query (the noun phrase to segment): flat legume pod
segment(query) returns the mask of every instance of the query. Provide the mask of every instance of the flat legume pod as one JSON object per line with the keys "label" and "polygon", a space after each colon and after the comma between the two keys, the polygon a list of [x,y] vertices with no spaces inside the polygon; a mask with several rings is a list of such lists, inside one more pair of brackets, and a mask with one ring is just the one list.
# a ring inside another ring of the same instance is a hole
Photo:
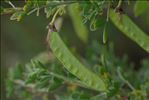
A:
{"label": "flat legume pod", "polygon": [[88,69],[82,64],[79,61],[69,50],[64,43],[57,32],[51,32],[49,36],[48,43],[49,43],[52,50],[55,56],[57,57],[67,70],[78,78],[79,78],[82,83],[83,81],[83,83],[85,86],[98,91],[106,91],[106,86],[102,79]]}
{"label": "flat legume pod", "polygon": [[[146,51],[149,52],[149,36],[146,34],[135,24],[133,22],[129,17],[124,14],[121,15],[121,18],[119,14],[115,12],[112,10],[110,10],[110,18],[111,20],[119,30],[121,30],[124,34],[135,42],[142,48]],[[119,16],[121,19],[119,21]]]}

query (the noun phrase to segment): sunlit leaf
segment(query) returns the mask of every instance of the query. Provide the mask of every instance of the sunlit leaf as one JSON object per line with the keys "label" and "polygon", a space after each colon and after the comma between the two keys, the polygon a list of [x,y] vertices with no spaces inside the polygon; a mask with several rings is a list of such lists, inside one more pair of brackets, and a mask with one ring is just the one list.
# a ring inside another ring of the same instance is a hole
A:
{"label": "sunlit leaf", "polygon": [[15,13],[10,17],[10,20],[15,20],[19,21],[22,20],[23,16],[24,18],[25,12],[24,11],[20,11]]}

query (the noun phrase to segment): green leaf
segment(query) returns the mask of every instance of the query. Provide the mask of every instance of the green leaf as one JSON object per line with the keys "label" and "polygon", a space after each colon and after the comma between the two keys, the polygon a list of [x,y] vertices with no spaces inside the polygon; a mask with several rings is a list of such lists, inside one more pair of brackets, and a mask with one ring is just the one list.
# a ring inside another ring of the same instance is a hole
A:
{"label": "green leaf", "polygon": [[14,84],[12,80],[8,79],[6,81],[6,91],[8,99],[13,93],[14,91]]}
{"label": "green leaf", "polygon": [[2,14],[4,10],[4,9],[1,5],[0,7],[0,14]]}
{"label": "green leaf", "polygon": [[49,7],[45,7],[46,18],[47,17],[48,19],[51,15],[55,14],[53,13],[57,10],[56,6],[55,8],[52,8],[51,6]]}
{"label": "green leaf", "polygon": [[109,92],[107,94],[108,97],[111,97],[117,94],[120,88],[118,81],[116,84],[116,82],[111,84],[110,83]]}
{"label": "green leaf", "polygon": [[142,0],[143,1],[139,0],[137,1],[136,2],[136,3],[134,7],[134,10],[135,16],[139,16],[140,15],[144,12],[149,9],[149,1],[145,0],[144,1]]}
{"label": "green leaf", "polygon": [[19,21],[24,17],[25,13],[24,11],[17,11],[19,12],[15,12],[10,18],[10,20],[15,20]]}
{"label": "green leaf", "polygon": [[104,18],[105,17],[100,16],[100,17],[96,19],[96,27],[98,28],[104,25],[106,22]]}
{"label": "green leaf", "polygon": [[39,88],[47,88],[49,85],[50,78],[48,77],[38,76],[40,77],[40,79],[36,80],[36,87]]}
{"label": "green leaf", "polygon": [[36,80],[37,76],[37,74],[38,73],[34,72],[30,74],[29,75],[25,83],[27,84],[32,83]]}
{"label": "green leaf", "polygon": [[33,97],[31,93],[25,90],[23,91],[21,91],[20,96],[21,94],[22,98],[25,98],[25,100],[33,100]]}
{"label": "green leaf", "polygon": [[90,100],[91,94],[83,92],[84,91],[74,91],[71,96],[73,100]]}
{"label": "green leaf", "polygon": [[59,63],[61,62],[55,61],[51,64],[50,68],[51,72],[52,72],[62,75],[64,74],[64,68],[60,66],[63,66]]}
{"label": "green leaf", "polygon": [[45,66],[39,61],[37,61],[37,65],[42,69],[48,70],[46,66]]}
{"label": "green leaf", "polygon": [[33,2],[30,0],[28,0],[23,8],[24,11],[27,12],[31,10],[33,6]]}
{"label": "green leaf", "polygon": [[25,67],[20,64],[19,64],[15,67],[10,69],[8,73],[9,79],[11,80],[15,79],[19,79],[23,77],[24,68]]}
{"label": "green leaf", "polygon": [[48,89],[48,91],[53,91],[60,87],[61,86],[63,81],[59,79],[54,77],[54,80],[53,78],[52,83],[51,81]]}

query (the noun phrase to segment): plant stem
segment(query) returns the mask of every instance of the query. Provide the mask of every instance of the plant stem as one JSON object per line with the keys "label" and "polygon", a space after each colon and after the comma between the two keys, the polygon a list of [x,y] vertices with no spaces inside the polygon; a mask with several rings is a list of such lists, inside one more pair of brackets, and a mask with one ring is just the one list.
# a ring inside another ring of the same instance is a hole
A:
{"label": "plant stem", "polygon": [[36,89],[36,88],[35,84],[27,84],[22,80],[12,80],[14,83],[26,88],[33,90],[31,91],[43,92],[47,93],[48,91],[49,90],[43,89]]}
{"label": "plant stem", "polygon": [[[23,11],[23,7],[16,7],[10,2],[6,2],[8,3],[13,7],[11,8],[4,8],[3,12],[0,13],[2,14],[0,15],[11,14],[17,11]],[[54,3],[50,3],[46,5],[41,6],[37,9],[40,9],[44,8],[48,6],[55,5],[55,6],[66,5],[74,3],[78,3],[74,1],[67,1],[65,2],[61,2],[56,4]]]}
{"label": "plant stem", "polygon": [[6,2],[13,7],[12,8],[16,9],[16,8],[11,1]]}
{"label": "plant stem", "polygon": [[122,1],[123,0],[119,0],[118,4],[116,8],[117,9],[119,9],[121,7]]}
{"label": "plant stem", "polygon": [[1,15],[7,14],[11,14],[17,11],[23,11],[23,8],[19,7],[15,8],[16,9],[12,8],[4,8],[4,9],[1,13]]}
{"label": "plant stem", "polygon": [[92,97],[91,96],[91,100],[96,100],[103,96],[106,96],[106,92],[102,92],[102,93],[96,95]]}
{"label": "plant stem", "polygon": [[54,25],[54,23],[58,14],[61,9],[59,8],[55,13],[50,23],[50,25]]}
{"label": "plant stem", "polygon": [[133,91],[137,90],[130,84],[130,82],[123,77],[120,71],[120,67],[118,67],[117,70],[118,75],[123,82],[127,84],[132,91]]}
{"label": "plant stem", "polygon": [[73,80],[58,74],[51,72],[49,72],[49,74],[63,80],[68,83],[82,87],[86,88],[88,87],[84,86],[85,85],[81,82],[77,80]]}
{"label": "plant stem", "polygon": [[[70,79],[58,74],[51,72],[48,73],[53,76],[63,80],[67,83],[71,84],[82,87],[87,88],[87,87],[83,85],[85,84],[83,84],[79,81],[78,80],[74,80]],[[44,89],[36,89],[36,85],[34,84],[27,84],[23,81],[25,80],[13,80],[14,83],[20,85],[20,86],[28,88],[32,90],[35,90],[39,92],[48,92],[48,90]]]}

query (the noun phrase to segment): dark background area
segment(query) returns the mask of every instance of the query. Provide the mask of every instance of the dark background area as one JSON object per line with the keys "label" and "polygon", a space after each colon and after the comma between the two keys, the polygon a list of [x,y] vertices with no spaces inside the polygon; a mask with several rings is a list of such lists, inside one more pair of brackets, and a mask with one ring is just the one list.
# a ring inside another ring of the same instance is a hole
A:
{"label": "dark background area", "polygon": [[[34,14],[27,16],[20,22],[12,21],[9,19],[11,15],[2,15],[1,18],[1,98],[6,100],[5,81],[8,69],[15,66],[18,63],[25,63],[27,62],[33,57],[39,53],[46,50],[47,48],[45,40],[47,32],[46,26],[47,26],[50,20],[51,19],[46,19],[46,18],[45,14],[41,12],[39,17]],[[120,57],[127,53],[129,60],[129,61],[135,64],[136,69],[138,69],[140,65],[140,61],[145,58],[149,56],[149,54],[142,49],[135,43],[131,40],[125,36],[111,23],[110,24],[108,28],[109,32],[108,31],[109,37],[109,41],[113,41],[115,46],[115,51],[116,55]],[[75,34],[69,15],[68,16],[67,13],[63,17],[63,24],[60,32],[62,37],[68,41],[69,41],[69,45],[73,47],[76,47],[79,54],[82,55],[85,50],[84,45]],[[144,12],[141,16],[137,17],[134,16],[133,9],[133,3],[132,5],[128,7],[124,7],[125,12],[129,15],[134,22],[135,23],[146,33],[149,35],[149,15],[148,11]],[[102,39],[102,28],[94,32],[90,32],[90,40],[97,40],[101,41]],[[23,5],[19,2],[15,2],[16,4],[14,5]]]}

